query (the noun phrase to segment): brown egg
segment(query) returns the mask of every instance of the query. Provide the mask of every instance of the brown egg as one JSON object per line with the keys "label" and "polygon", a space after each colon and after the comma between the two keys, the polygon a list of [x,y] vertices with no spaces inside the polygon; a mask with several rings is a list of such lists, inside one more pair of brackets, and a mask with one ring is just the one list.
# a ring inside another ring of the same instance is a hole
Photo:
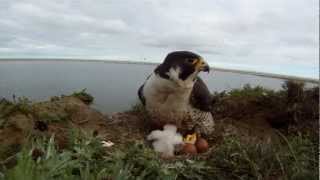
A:
{"label": "brown egg", "polygon": [[188,143],[186,143],[183,148],[182,151],[184,154],[194,155],[197,154],[197,149],[195,145]]}
{"label": "brown egg", "polygon": [[195,144],[196,147],[198,152],[201,153],[203,153],[207,151],[209,146],[207,141],[206,140],[202,138],[198,138]]}

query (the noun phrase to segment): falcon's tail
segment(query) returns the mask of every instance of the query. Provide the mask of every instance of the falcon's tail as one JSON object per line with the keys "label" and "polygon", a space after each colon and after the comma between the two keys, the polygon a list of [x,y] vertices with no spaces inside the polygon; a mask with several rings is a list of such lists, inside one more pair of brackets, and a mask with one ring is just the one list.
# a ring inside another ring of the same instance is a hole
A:
{"label": "falcon's tail", "polygon": [[145,105],[145,98],[143,94],[143,92],[144,84],[139,88],[138,93],[139,98],[143,105]]}

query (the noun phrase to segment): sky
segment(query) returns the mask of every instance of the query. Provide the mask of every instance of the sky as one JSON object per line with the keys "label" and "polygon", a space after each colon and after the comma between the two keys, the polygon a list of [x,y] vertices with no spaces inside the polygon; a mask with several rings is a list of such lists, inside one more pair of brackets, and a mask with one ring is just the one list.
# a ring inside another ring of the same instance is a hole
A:
{"label": "sky", "polygon": [[255,71],[315,78],[319,78],[319,0],[201,0],[197,1],[191,0],[95,0],[0,0],[0,58],[67,58],[125,60],[155,62],[162,62],[168,52],[179,50],[188,50],[200,54],[213,67]]}

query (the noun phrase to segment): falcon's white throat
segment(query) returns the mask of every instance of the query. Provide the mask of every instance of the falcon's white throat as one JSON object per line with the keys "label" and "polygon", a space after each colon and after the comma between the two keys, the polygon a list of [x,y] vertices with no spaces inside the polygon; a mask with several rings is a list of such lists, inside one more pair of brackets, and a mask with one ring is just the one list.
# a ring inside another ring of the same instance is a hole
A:
{"label": "falcon's white throat", "polygon": [[189,98],[191,94],[194,83],[195,83],[194,79],[198,73],[191,74],[185,81],[179,79],[180,68],[170,69],[167,74],[171,79],[166,79],[161,77],[157,74],[153,73],[147,80],[143,89],[143,93],[146,99],[146,109],[154,115],[158,117],[169,118],[174,121],[176,119],[181,119],[183,118],[178,116],[184,116],[186,112],[189,112],[191,107],[190,108]]}
{"label": "falcon's white throat", "polygon": [[177,68],[171,68],[170,67],[169,72],[165,73],[170,77],[170,79],[176,83],[182,88],[192,88],[194,84],[194,80],[199,72],[195,71],[194,73],[190,74],[188,78],[184,80],[180,79],[179,76],[181,72],[181,71],[180,67],[175,67]]}

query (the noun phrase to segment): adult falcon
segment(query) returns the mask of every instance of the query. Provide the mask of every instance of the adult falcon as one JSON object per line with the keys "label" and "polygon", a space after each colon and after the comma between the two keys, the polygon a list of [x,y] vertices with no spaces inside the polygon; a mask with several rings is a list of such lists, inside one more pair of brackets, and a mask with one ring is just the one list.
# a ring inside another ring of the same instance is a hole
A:
{"label": "adult falcon", "polygon": [[209,66],[200,55],[187,51],[176,51],[168,54],[162,64],[160,64],[146,80],[144,84],[139,88],[138,92],[139,98],[150,116],[152,124],[162,128],[166,124],[175,124],[181,132],[186,132],[195,131],[204,135],[210,134],[214,128],[214,121],[211,113],[212,105],[212,97],[207,87],[203,81],[198,75],[201,71],[209,73]]}

